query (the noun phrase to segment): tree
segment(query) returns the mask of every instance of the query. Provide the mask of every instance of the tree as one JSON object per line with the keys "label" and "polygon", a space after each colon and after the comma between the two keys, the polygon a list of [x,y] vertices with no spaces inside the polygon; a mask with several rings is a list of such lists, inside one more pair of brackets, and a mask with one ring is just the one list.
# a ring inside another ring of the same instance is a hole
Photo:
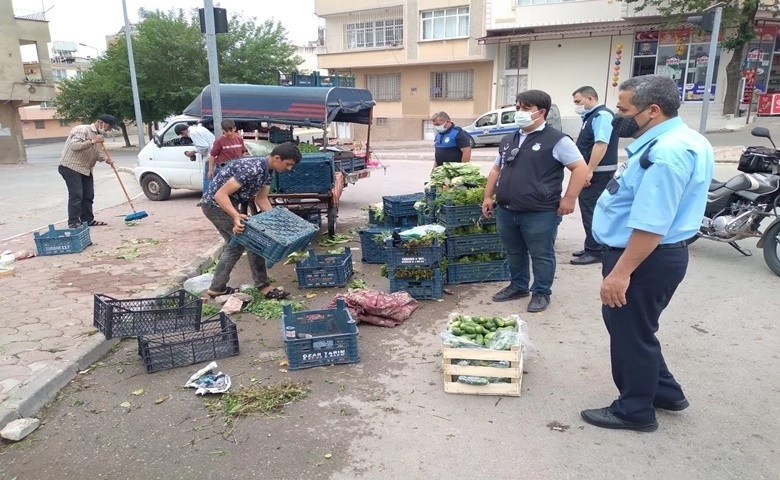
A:
{"label": "tree", "polygon": [[[743,61],[751,42],[756,36],[754,24],[759,9],[764,9],[776,16],[780,7],[780,0],[725,0],[720,2],[723,6],[721,29],[725,37],[721,44],[723,50],[734,52],[726,68],[726,90],[724,96],[723,114],[739,115],[739,90]],[[628,4],[637,3],[637,12],[649,7],[656,7],[664,17],[679,17],[678,23],[684,21],[683,15],[702,11],[714,4],[713,0],[625,0]]]}
{"label": "tree", "polygon": [[[188,13],[183,10],[165,12],[142,10],[138,11],[141,19],[132,38],[136,74],[142,116],[148,123],[151,137],[151,124],[181,112],[202,90],[209,82],[205,37],[200,30],[197,10]],[[229,23],[229,33],[216,35],[221,83],[275,84],[277,80],[277,72],[294,70],[302,61],[286,38],[286,31],[280,24],[267,21],[257,26],[253,20],[245,20],[234,14]],[[56,102],[59,117],[68,120],[97,118],[102,113],[111,113],[120,120],[126,145],[130,147],[130,140],[123,122],[135,120],[126,41],[121,31],[120,41],[110,46],[104,55],[94,62],[91,69],[82,78],[63,82]]]}

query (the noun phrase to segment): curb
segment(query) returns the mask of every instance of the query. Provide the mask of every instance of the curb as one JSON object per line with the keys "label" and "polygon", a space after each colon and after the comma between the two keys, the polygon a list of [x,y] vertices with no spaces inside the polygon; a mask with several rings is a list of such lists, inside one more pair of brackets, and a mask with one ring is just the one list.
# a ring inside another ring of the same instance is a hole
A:
{"label": "curb", "polygon": [[[98,332],[73,351],[65,355],[63,359],[35,373],[30,380],[12,391],[11,395],[0,405],[0,430],[12,421],[21,418],[32,417],[56,397],[59,391],[63,388],[82,371],[100,359],[122,339],[107,340]],[[224,249],[225,243],[221,241],[213,245],[187,265],[178,270],[171,272],[165,284],[155,290],[151,296],[164,296],[180,288],[184,280],[198,274],[218,259]]]}

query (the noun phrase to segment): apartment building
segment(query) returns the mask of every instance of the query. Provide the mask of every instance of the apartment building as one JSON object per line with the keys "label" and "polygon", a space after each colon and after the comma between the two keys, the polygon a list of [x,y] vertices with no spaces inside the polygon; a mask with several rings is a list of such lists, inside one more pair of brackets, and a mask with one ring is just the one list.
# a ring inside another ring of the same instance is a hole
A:
{"label": "apartment building", "polygon": [[468,124],[492,106],[493,58],[485,55],[486,49],[476,40],[484,34],[485,2],[480,0],[356,0],[348,3],[341,0],[315,0],[315,13],[325,20],[325,45],[327,53],[318,55],[318,66],[333,73],[350,74],[356,76],[356,87],[371,89],[376,102],[372,138],[378,140],[401,139],[432,139],[435,133],[430,120],[432,113],[445,111],[460,125]]}
{"label": "apartment building", "polygon": [[52,100],[55,95],[51,63],[48,51],[48,43],[50,39],[49,27],[42,13],[15,11],[11,2],[0,2],[0,51],[8,53],[0,58],[0,164],[26,162],[23,135],[23,128],[18,109],[23,106]]}
{"label": "apartment building", "polygon": [[[677,82],[683,104],[679,113],[689,125],[698,126],[708,63],[715,61],[708,129],[724,128],[736,123],[744,124],[745,119],[724,119],[722,115],[726,78],[726,66],[731,58],[731,52],[722,52],[719,44],[715,59],[709,59],[710,35],[693,25],[682,23],[670,28],[670,21],[653,8],[638,11],[636,5],[610,0],[486,0],[485,34],[478,40],[496,60],[494,75],[495,95],[498,102],[508,102],[517,90],[536,88],[548,91],[561,109],[564,130],[572,135],[579,130],[581,120],[573,111],[570,92],[583,85],[592,85],[608,107],[616,104],[619,83],[630,77],[652,73],[668,75]],[[763,17],[756,25],[759,36],[755,47],[762,52],[759,68],[765,76],[743,85],[743,103],[749,104],[752,89],[772,88],[772,80],[766,77],[771,73],[772,52],[780,49],[777,39],[777,25]],[[769,12],[761,14],[771,18]]]}

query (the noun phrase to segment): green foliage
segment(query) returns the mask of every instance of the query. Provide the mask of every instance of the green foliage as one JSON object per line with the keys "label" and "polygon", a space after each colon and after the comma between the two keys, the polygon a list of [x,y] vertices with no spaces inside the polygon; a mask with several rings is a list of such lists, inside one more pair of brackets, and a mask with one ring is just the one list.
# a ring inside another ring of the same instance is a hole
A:
{"label": "green foliage", "polygon": [[[189,11],[173,9],[167,12],[146,10],[140,10],[141,20],[132,38],[132,42],[142,115],[145,122],[152,123],[181,112],[209,83],[208,65],[205,44],[205,37],[201,32],[196,8]],[[234,13],[229,22],[229,34],[217,34],[217,49],[221,83],[275,84],[277,72],[294,70],[302,61],[294,52],[286,37],[287,31],[279,24],[269,20],[257,25],[254,18],[244,19]],[[121,121],[135,121],[135,116],[126,41],[123,34],[119,42],[109,47],[104,55],[97,59],[82,78],[63,81],[56,101],[58,117],[70,121],[78,120],[89,121],[106,112],[112,113]]]}

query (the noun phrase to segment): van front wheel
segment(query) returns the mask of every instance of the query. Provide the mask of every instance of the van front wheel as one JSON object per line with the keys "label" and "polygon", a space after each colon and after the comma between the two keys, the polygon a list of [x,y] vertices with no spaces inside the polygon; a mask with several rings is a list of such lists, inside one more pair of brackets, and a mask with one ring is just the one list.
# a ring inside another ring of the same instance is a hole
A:
{"label": "van front wheel", "polygon": [[168,199],[171,193],[171,189],[169,185],[156,174],[148,174],[142,178],[141,185],[143,191],[147,198],[153,201],[163,201]]}

